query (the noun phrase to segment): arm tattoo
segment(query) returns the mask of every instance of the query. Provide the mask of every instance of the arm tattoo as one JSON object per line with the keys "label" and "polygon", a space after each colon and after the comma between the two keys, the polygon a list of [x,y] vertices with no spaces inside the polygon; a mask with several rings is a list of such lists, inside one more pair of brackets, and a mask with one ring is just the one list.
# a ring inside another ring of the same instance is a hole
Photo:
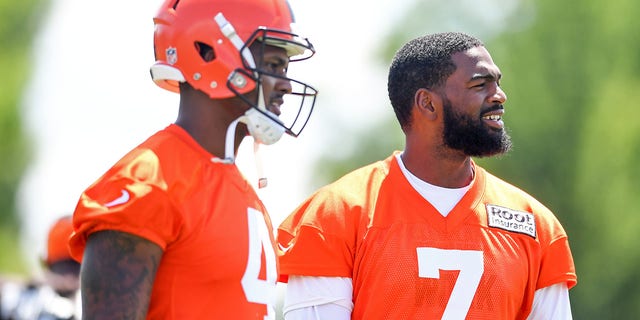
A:
{"label": "arm tattoo", "polygon": [[148,308],[156,272],[162,253],[162,249],[154,243],[145,239],[127,233],[115,231],[100,231],[90,235],[87,244],[82,264],[81,283],[83,318],[88,319],[145,319]]}

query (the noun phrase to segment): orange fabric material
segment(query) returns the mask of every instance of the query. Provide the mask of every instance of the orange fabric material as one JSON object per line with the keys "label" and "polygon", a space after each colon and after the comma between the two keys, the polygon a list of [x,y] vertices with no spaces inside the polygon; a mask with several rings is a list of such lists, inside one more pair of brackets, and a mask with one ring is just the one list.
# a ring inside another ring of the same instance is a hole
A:
{"label": "orange fabric material", "polygon": [[[330,276],[349,277],[353,279],[353,319],[441,319],[445,310],[462,311],[467,319],[525,319],[530,312],[535,290],[557,283],[566,282],[570,289],[576,284],[577,278],[566,234],[555,216],[540,203],[526,193],[488,173],[474,164],[476,175],[470,189],[446,218],[413,189],[402,173],[395,159],[391,157],[355,171],[314,194],[282,223],[278,231],[278,241],[281,248],[281,281],[286,281],[288,275]],[[536,224],[535,236],[489,226],[488,219],[490,214],[487,205],[497,205],[517,213],[532,213]],[[473,275],[480,277],[474,284]]]}
{"label": "orange fabric material", "polygon": [[45,261],[49,265],[59,261],[71,259],[71,257],[68,246],[69,237],[70,237],[73,231],[72,220],[71,216],[66,216],[58,219],[50,228],[47,240],[47,253]]}
{"label": "orange fabric material", "polygon": [[[277,266],[275,258],[266,264],[264,249],[275,250],[270,218],[254,190],[234,165],[213,162],[210,154],[203,149],[180,127],[172,125],[153,136],[125,156],[82,194],[74,214],[75,232],[70,241],[71,253],[80,262],[89,235],[100,230],[116,230],[133,234],[154,242],[164,250],[154,284],[147,319],[263,319],[269,308],[267,304],[247,301],[247,290],[275,289]],[[261,234],[267,238],[258,239],[257,255],[249,255],[250,248],[258,235],[249,229],[263,223],[268,231]],[[250,287],[251,283],[241,284],[250,264],[260,271],[252,282],[268,286]],[[274,275],[271,281],[266,280],[266,270],[271,270]]]}

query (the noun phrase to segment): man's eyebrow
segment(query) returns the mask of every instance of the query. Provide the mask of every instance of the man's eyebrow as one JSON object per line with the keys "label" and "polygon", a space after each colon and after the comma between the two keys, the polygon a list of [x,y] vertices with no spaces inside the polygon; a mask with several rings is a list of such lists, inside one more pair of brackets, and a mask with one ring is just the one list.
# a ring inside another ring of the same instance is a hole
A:
{"label": "man's eyebrow", "polygon": [[469,80],[469,82],[476,80],[485,80],[496,81],[501,79],[502,75],[502,74],[499,73],[495,74],[489,73],[485,73],[487,74],[474,74]]}

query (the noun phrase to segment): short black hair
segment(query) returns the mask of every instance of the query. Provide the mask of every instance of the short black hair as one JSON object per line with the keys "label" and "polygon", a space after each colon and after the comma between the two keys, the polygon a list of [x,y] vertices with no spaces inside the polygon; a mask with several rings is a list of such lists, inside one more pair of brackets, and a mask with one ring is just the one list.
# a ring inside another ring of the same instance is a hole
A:
{"label": "short black hair", "polygon": [[430,34],[416,38],[408,42],[397,51],[391,63],[388,76],[388,95],[397,118],[403,130],[411,123],[411,111],[412,101],[416,91],[420,88],[436,89],[445,83],[446,79],[455,71],[456,67],[451,58],[453,54],[484,45],[479,39],[464,33],[456,32],[446,32]]}

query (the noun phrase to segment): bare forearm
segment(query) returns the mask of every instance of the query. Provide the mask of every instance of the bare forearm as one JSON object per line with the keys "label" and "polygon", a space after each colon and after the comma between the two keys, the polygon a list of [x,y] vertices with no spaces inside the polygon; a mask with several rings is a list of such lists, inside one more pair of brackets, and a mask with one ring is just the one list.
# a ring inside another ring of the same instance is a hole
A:
{"label": "bare forearm", "polygon": [[82,306],[84,319],[145,319],[147,312],[155,276],[162,253],[161,248],[149,241],[130,234],[113,231],[102,231],[90,235],[85,252],[82,265],[81,278]]}

